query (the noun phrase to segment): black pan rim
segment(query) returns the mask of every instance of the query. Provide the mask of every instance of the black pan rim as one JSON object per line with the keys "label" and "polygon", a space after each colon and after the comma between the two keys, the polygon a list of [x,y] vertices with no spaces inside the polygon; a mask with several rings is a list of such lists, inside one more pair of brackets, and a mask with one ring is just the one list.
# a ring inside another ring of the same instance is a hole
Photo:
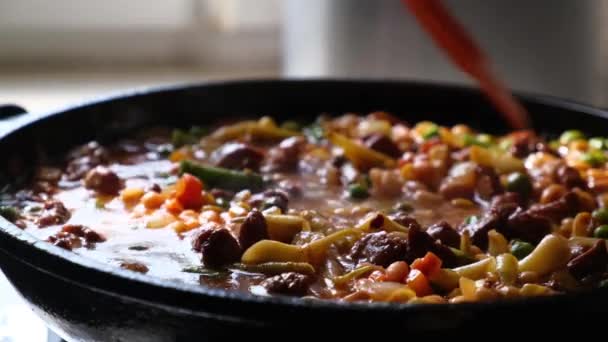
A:
{"label": "black pan rim", "polygon": [[[97,276],[116,285],[115,289],[119,289],[126,285],[139,286],[155,293],[170,291],[176,294],[198,299],[217,300],[224,303],[229,302],[236,304],[269,305],[286,309],[303,309],[333,311],[351,311],[356,313],[389,312],[398,313],[435,312],[460,310],[475,311],[485,311],[489,303],[434,304],[360,303],[348,303],[320,300],[306,300],[282,296],[274,296],[266,297],[233,291],[209,288],[201,285],[188,284],[141,274],[117,268],[57,247],[38,239],[4,219],[0,217],[0,232],[17,250],[52,257],[46,261],[55,264],[57,269],[39,267],[39,261],[32,262],[26,258],[20,259],[33,267],[52,273],[59,277],[65,277],[66,271],[81,272]],[[354,79],[306,78],[278,79],[252,79],[183,83],[137,89],[94,99],[38,115],[34,118],[20,122],[0,136],[0,143],[6,137],[30,125],[35,125],[62,113],[79,108],[97,105],[103,103],[166,92],[183,90],[194,87],[215,87],[260,84],[288,85],[294,83],[320,83],[340,85],[351,84],[398,84],[441,89],[454,92],[479,93],[476,89],[465,85],[436,82],[430,82],[393,79]],[[608,113],[603,110],[573,101],[545,95],[517,92],[517,97],[523,100],[596,116],[608,119]],[[496,308],[512,309],[516,307],[523,308],[529,305],[540,305],[576,299],[586,295],[608,294],[608,290],[598,289],[594,290],[556,296],[521,298],[497,301],[490,304]],[[172,302],[163,302],[162,297],[156,297],[152,302],[187,310],[192,313],[201,312],[195,308],[185,308]],[[113,294],[146,301],[151,299],[138,296],[131,291],[127,293],[112,289]],[[81,284],[105,292],[108,282],[100,286],[90,281]],[[15,257],[21,256],[5,251]],[[78,282],[67,276],[70,281]]]}

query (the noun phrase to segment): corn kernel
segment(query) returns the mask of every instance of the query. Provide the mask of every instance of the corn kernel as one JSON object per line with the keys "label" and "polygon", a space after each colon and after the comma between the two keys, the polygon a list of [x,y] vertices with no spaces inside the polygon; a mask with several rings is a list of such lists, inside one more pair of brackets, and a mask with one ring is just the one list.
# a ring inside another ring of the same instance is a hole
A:
{"label": "corn kernel", "polygon": [[125,188],[121,193],[121,198],[124,203],[130,205],[137,203],[144,194],[144,190],[141,188]]}
{"label": "corn kernel", "polygon": [[154,192],[151,191],[144,194],[141,198],[141,203],[148,209],[156,209],[160,207],[163,203],[165,200],[165,196],[162,195],[158,193]]}

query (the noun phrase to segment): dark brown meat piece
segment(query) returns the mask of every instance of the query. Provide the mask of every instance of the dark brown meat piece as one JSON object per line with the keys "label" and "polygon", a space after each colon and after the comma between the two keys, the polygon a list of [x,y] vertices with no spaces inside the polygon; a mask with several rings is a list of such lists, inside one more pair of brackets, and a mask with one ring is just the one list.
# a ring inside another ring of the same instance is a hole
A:
{"label": "dark brown meat piece", "polygon": [[213,159],[215,159],[217,166],[232,169],[245,169],[258,170],[261,163],[265,155],[261,151],[243,143],[227,143],[216,150],[213,154]]}
{"label": "dark brown meat piece", "polygon": [[396,261],[405,260],[407,252],[407,241],[402,235],[392,234],[383,231],[368,234],[356,242],[351,249],[350,256],[354,262],[358,264],[367,262],[385,267]]}
{"label": "dark brown meat piece", "polygon": [[270,149],[268,153],[266,164],[263,169],[264,172],[288,172],[296,170],[300,159],[300,154],[306,143],[306,139],[303,137],[297,136],[288,138],[280,142],[277,146]]}
{"label": "dark brown meat piece", "polygon": [[579,206],[579,199],[575,192],[568,192],[561,198],[555,201],[545,204],[536,205],[527,210],[530,215],[546,217],[555,223],[559,223],[564,218],[573,216],[578,212]]}
{"label": "dark brown meat piece", "polygon": [[152,183],[146,187],[145,192],[153,192],[160,193],[162,190],[159,184],[155,183]]}
{"label": "dark brown meat piece", "polygon": [[501,205],[512,204],[522,207],[526,206],[524,202],[519,194],[520,193],[512,192],[505,192],[505,193],[498,195],[497,195],[492,198],[491,205],[493,207]]}
{"label": "dark brown meat piece", "polygon": [[268,239],[268,234],[266,221],[262,213],[257,210],[252,210],[246,217],[244,221],[241,225],[240,230],[238,236],[238,240],[242,250],[245,250],[255,243],[259,241],[264,239]]}
{"label": "dark brown meat piece", "polygon": [[394,158],[398,158],[402,155],[402,151],[398,147],[390,138],[383,134],[378,133],[367,136],[363,139],[364,145],[378,152],[385,154]]}
{"label": "dark brown meat piece", "polygon": [[135,272],[146,274],[149,270],[147,266],[139,262],[122,262],[120,265],[121,268],[129,270]]}
{"label": "dark brown meat piece", "polygon": [[503,234],[508,239],[518,239],[535,244],[538,244],[546,235],[550,233],[552,228],[551,221],[544,217],[536,215],[518,208],[515,212],[510,215],[505,226],[497,227],[499,232]]}
{"label": "dark brown meat piece", "polygon": [[502,192],[503,190],[498,176],[493,168],[481,166],[477,166],[475,172],[476,170],[476,179],[475,192],[478,198],[480,198],[485,201],[490,201],[492,197]]}
{"label": "dark brown meat piece", "polygon": [[581,279],[590,275],[597,273],[605,272],[608,265],[608,254],[605,241],[602,240],[595,243],[594,246],[585,252],[570,260],[567,266],[570,273],[578,279]]}
{"label": "dark brown meat piece", "polygon": [[254,195],[251,197],[250,202],[251,205],[258,208],[262,210],[275,206],[279,208],[284,213],[286,213],[288,209],[288,204],[289,200],[288,196],[284,191],[276,189],[271,189]]}
{"label": "dark brown meat piece", "polygon": [[81,225],[65,225],[62,229],[63,232],[70,233],[83,238],[88,243],[104,242],[106,238],[95,231],[88,227]]}
{"label": "dark brown meat piece", "polygon": [[511,135],[512,140],[512,144],[510,148],[510,151],[512,155],[518,158],[526,158],[529,154],[540,151],[544,152],[548,152],[550,151],[547,145],[532,131],[527,130],[523,131],[516,132]]}
{"label": "dark brown meat piece", "polygon": [[48,238],[48,241],[59,247],[69,250],[80,247],[84,244],[87,248],[91,248],[98,242],[104,242],[105,238],[91,229],[82,225],[66,225],[58,232]]}
{"label": "dark brown meat piece", "polygon": [[312,280],[310,276],[305,275],[293,272],[287,272],[265,279],[261,284],[267,291],[268,293],[279,294],[294,296],[304,296],[307,292]]}
{"label": "dark brown meat piece", "polygon": [[409,123],[404,120],[401,119],[392,114],[382,111],[377,111],[375,112],[369,113],[367,117],[373,120],[383,120],[389,122],[391,125],[400,124],[407,126],[409,126]]}
{"label": "dark brown meat piece", "polygon": [[59,232],[49,237],[47,240],[49,242],[56,246],[60,247],[64,249],[69,250],[80,247],[82,243],[81,238],[71,233],[65,232]]}
{"label": "dark brown meat piece", "polygon": [[68,163],[66,169],[66,178],[72,181],[80,179],[91,169],[99,165],[106,163],[109,159],[109,154],[107,150],[94,141],[71,152],[68,156]]}
{"label": "dark brown meat piece", "polygon": [[84,186],[88,189],[93,190],[98,193],[106,195],[116,195],[122,187],[123,183],[121,179],[115,173],[109,169],[103,166],[97,166],[89,171],[86,175],[84,181]]}
{"label": "dark brown meat piece", "polygon": [[41,214],[36,220],[36,224],[41,228],[46,227],[52,225],[62,224],[68,221],[71,216],[70,213],[60,201],[51,200],[44,203],[44,209]]}
{"label": "dark brown meat piece", "polygon": [[586,184],[579,172],[579,171],[572,167],[565,165],[561,165],[555,169],[555,173],[554,177],[557,182],[569,188],[578,187],[583,189],[586,188]]}
{"label": "dark brown meat piece", "polygon": [[426,233],[430,235],[434,240],[440,240],[442,244],[455,248],[459,248],[460,244],[460,235],[447,221],[441,221],[427,228]]}
{"label": "dark brown meat piece", "polygon": [[227,229],[219,226],[220,225],[208,225],[202,229],[202,231],[194,237],[193,244],[193,249],[202,253],[202,261],[205,266],[215,268],[238,261],[241,255],[241,249],[237,241]]}
{"label": "dark brown meat piece", "polygon": [[408,250],[406,260],[409,263],[413,262],[416,258],[424,257],[427,252],[431,252],[438,256],[442,260],[444,267],[454,267],[459,265],[459,259],[449,247],[437,241],[427,233],[417,228],[411,228],[408,233]]}
{"label": "dark brown meat piece", "polygon": [[505,226],[508,218],[517,209],[517,205],[510,203],[492,206],[489,211],[484,214],[478,221],[471,224],[465,225],[460,227],[460,230],[468,232],[474,245],[485,250],[488,244],[488,232],[493,229],[499,230],[500,228]]}
{"label": "dark brown meat piece", "polygon": [[408,228],[416,227],[416,228],[420,229],[421,227],[420,225],[415,218],[407,214],[406,212],[402,211],[397,211],[397,212],[390,215],[389,216],[392,220],[401,225]]}

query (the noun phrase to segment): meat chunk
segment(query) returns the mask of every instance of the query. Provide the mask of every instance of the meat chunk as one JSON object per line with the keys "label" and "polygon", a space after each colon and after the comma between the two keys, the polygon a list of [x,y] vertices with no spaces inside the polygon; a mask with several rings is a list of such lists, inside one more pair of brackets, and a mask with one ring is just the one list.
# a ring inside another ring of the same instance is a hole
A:
{"label": "meat chunk", "polygon": [[91,169],[99,165],[106,163],[109,159],[109,153],[106,148],[105,148],[98,143],[94,141],[73,151],[68,156],[68,163],[66,169],[66,178],[72,181],[80,179]]}
{"label": "meat chunk", "polygon": [[478,197],[488,202],[494,196],[502,192],[503,190],[498,176],[493,168],[481,166],[477,166],[476,170],[476,177],[475,192]]}
{"label": "meat chunk", "polygon": [[244,143],[228,143],[215,150],[211,159],[214,159],[217,166],[232,169],[245,169],[258,170],[261,163],[265,155],[260,151]]}
{"label": "meat chunk", "polygon": [[459,265],[459,259],[449,247],[436,240],[427,233],[417,228],[411,228],[408,233],[408,249],[406,261],[411,263],[417,258],[422,258],[427,252],[431,252],[438,256],[446,267],[454,267]]}
{"label": "meat chunk", "polygon": [[547,151],[548,147],[542,141],[533,131],[527,130],[523,130],[511,134],[512,143],[509,149],[512,155],[518,158],[526,158],[529,154],[540,151]]}
{"label": "meat chunk", "polygon": [[84,181],[84,186],[88,189],[96,191],[98,193],[106,195],[116,195],[122,187],[123,183],[121,179],[112,171],[106,167],[102,166],[97,166],[89,171],[86,175]]}
{"label": "meat chunk", "polygon": [[238,240],[240,245],[243,250],[245,250],[255,243],[259,241],[264,239],[268,239],[268,234],[266,221],[263,215],[257,210],[252,210],[246,217],[244,221],[241,225],[240,230],[238,236]]}
{"label": "meat chunk", "polygon": [[517,210],[517,205],[510,203],[499,205],[491,207],[489,211],[484,214],[479,220],[471,224],[461,226],[460,230],[468,232],[473,244],[483,249],[486,249],[488,244],[488,232],[493,229],[497,229],[498,230],[506,225],[508,217]]}
{"label": "meat chunk", "polygon": [[266,279],[260,284],[266,289],[268,293],[279,294],[294,296],[304,296],[307,292],[312,280],[313,279],[309,276],[294,272],[286,272]]}
{"label": "meat chunk", "polygon": [[62,229],[63,232],[70,233],[83,238],[85,242],[89,244],[99,242],[104,242],[106,238],[95,231],[88,227],[81,225],[65,225]]}
{"label": "meat chunk", "polygon": [[389,137],[383,134],[378,133],[367,136],[363,139],[364,145],[376,151],[387,155],[394,158],[398,158],[402,155],[402,151],[399,148],[396,143],[392,141]]}
{"label": "meat chunk", "polygon": [[567,265],[568,269],[572,275],[579,279],[586,277],[595,273],[605,272],[608,265],[608,253],[606,247],[606,242],[602,240],[595,243],[593,247],[569,261]]}
{"label": "meat chunk", "polygon": [[49,236],[47,241],[58,247],[71,251],[72,249],[81,247],[82,241],[79,237],[74,234],[60,231],[56,234]]}
{"label": "meat chunk", "polygon": [[194,238],[193,243],[193,249],[202,253],[202,262],[206,267],[217,268],[238,261],[241,255],[241,249],[237,241],[227,229],[218,225],[210,224],[205,227]]}
{"label": "meat chunk", "polygon": [[421,228],[420,225],[415,218],[407,214],[406,212],[402,211],[397,211],[397,212],[390,215],[388,217],[397,223],[407,228],[410,228],[415,227],[419,229]]}
{"label": "meat chunk", "polygon": [[498,231],[504,235],[507,239],[518,239],[535,244],[538,244],[546,235],[550,233],[552,228],[551,221],[545,217],[540,216],[518,208],[515,212],[511,214],[507,220],[507,224],[503,227],[498,227]]}
{"label": "meat chunk", "polygon": [[519,193],[513,192],[505,192],[505,193],[498,195],[494,196],[492,199],[491,203],[491,207],[495,207],[501,205],[512,204],[517,206],[524,207],[524,204]]}
{"label": "meat chunk", "polygon": [[36,220],[36,224],[41,228],[46,227],[52,225],[62,224],[68,221],[71,216],[71,214],[64,205],[59,201],[51,200],[46,202],[45,202],[43,210],[41,214]]}
{"label": "meat chunk", "polygon": [[430,235],[434,240],[440,240],[442,244],[452,247],[457,248],[460,246],[460,235],[447,221],[441,221],[427,228],[426,233]]}
{"label": "meat chunk", "polygon": [[368,234],[355,243],[351,249],[350,256],[354,262],[358,264],[366,262],[386,267],[393,262],[405,260],[407,252],[407,240],[401,235],[394,234],[382,231]]}
{"label": "meat chunk", "polygon": [[135,272],[144,274],[148,272],[149,270],[147,266],[142,263],[138,262],[122,262],[120,265],[121,268],[129,270]]}
{"label": "meat chunk", "polygon": [[49,237],[47,240],[55,245],[68,250],[81,247],[83,245],[88,248],[94,247],[96,243],[105,241],[105,238],[101,235],[88,227],[81,225],[66,225],[57,233]]}
{"label": "meat chunk", "polygon": [[477,181],[476,166],[472,163],[464,162],[455,164],[450,170],[448,176],[442,180],[439,188],[439,192],[445,199],[463,198],[472,199],[475,191],[476,179]]}
{"label": "meat chunk", "polygon": [[262,210],[275,206],[279,208],[284,213],[286,213],[288,209],[289,197],[284,191],[276,189],[271,189],[260,193],[256,194],[251,197],[250,202],[251,205],[258,208]]}
{"label": "meat chunk", "polygon": [[568,192],[561,198],[555,201],[531,207],[528,211],[531,215],[546,217],[555,223],[559,223],[564,218],[572,216],[576,214],[579,208],[579,199],[575,192]]}
{"label": "meat chunk", "polygon": [[560,165],[555,169],[555,173],[554,177],[557,182],[569,188],[578,187],[584,189],[587,185],[581,176],[579,171],[572,167],[565,165]]}
{"label": "meat chunk", "polygon": [[283,172],[296,171],[299,161],[300,154],[306,144],[306,139],[303,137],[297,136],[288,138],[280,142],[277,146],[269,149],[266,164],[262,170],[266,172]]}

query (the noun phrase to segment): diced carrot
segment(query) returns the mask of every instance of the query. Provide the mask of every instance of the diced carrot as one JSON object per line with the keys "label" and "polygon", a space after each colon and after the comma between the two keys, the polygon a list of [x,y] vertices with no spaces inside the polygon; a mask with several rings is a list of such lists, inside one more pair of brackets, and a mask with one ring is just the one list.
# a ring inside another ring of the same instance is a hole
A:
{"label": "diced carrot", "polygon": [[203,199],[202,192],[203,184],[198,178],[187,173],[186,173],[176,182],[175,196],[179,202],[183,205],[184,208],[191,209],[200,209],[203,203]]}
{"label": "diced carrot", "polygon": [[180,201],[179,201],[175,198],[171,198],[166,200],[164,205],[166,209],[166,210],[175,215],[176,215],[183,211],[184,209]]}
{"label": "diced carrot", "polygon": [[434,293],[427,278],[422,272],[416,269],[412,269],[408,275],[406,285],[415,291],[417,296],[420,297],[430,295]]}
{"label": "diced carrot", "polygon": [[191,153],[187,149],[183,148],[182,148],[172,152],[169,157],[169,160],[173,162],[178,162],[183,160],[189,158]]}
{"label": "diced carrot", "polygon": [[428,251],[427,254],[422,258],[417,259],[412,263],[411,267],[418,270],[427,276],[431,276],[438,272],[441,268],[442,264],[442,260],[433,253]]}

